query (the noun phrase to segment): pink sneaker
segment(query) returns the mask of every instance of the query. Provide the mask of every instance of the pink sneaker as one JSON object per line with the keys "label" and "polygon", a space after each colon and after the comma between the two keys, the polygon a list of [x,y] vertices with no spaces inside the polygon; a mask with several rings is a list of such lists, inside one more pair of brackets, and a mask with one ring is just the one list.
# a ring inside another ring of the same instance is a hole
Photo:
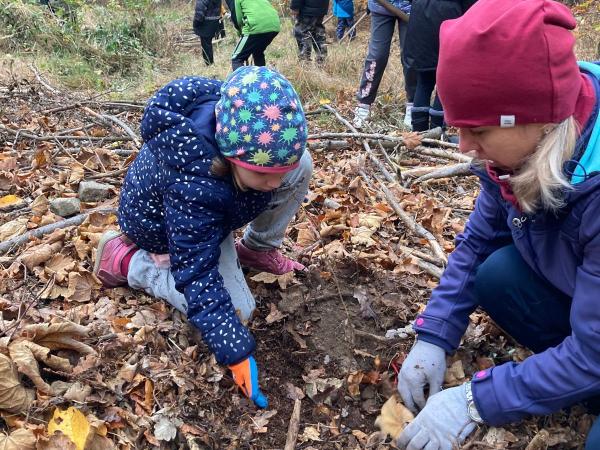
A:
{"label": "pink sneaker", "polygon": [[127,239],[123,234],[116,231],[108,231],[102,235],[97,249],[94,273],[105,287],[111,288],[126,285],[127,283],[127,277],[121,272],[121,264],[124,258],[133,252],[137,251],[138,247]]}
{"label": "pink sneaker", "polygon": [[241,264],[245,266],[254,268],[254,269],[278,275],[281,275],[295,270],[304,271],[306,270],[305,266],[295,261],[284,256],[276,248],[268,251],[261,251],[253,250],[244,245],[240,239],[236,243],[236,250]]}

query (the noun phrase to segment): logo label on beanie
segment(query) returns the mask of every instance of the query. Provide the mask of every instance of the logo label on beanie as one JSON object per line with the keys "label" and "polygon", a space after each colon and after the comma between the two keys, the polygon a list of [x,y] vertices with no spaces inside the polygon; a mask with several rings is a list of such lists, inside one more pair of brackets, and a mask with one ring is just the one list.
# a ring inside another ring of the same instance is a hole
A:
{"label": "logo label on beanie", "polygon": [[500,118],[500,127],[505,128],[510,127],[514,127],[515,125],[515,116],[513,115],[501,115]]}

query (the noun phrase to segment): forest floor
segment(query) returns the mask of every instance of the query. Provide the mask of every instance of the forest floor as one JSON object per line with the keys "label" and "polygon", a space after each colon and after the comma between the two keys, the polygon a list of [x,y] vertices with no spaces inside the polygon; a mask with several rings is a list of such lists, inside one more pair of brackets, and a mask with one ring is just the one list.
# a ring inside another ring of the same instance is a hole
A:
{"label": "forest floor", "polygon": [[[0,337],[0,408],[7,434],[2,448],[77,449],[282,449],[290,439],[299,449],[394,449],[392,440],[374,424],[385,401],[395,393],[395,376],[414,340],[410,321],[423,309],[478,195],[478,180],[463,169],[468,161],[452,146],[433,137],[404,132],[396,108],[383,105],[363,136],[353,133],[336,115],[350,119],[353,102],[347,95],[307,105],[315,170],[309,193],[284,242],[284,252],[301,260],[310,270],[306,273],[277,276],[249,271],[246,278],[257,300],[257,311],[248,325],[256,339],[261,385],[271,404],[266,411],[257,410],[239,393],[228,371],[218,366],[186,319],[163,302],[126,288],[103,289],[92,273],[97,242],[104,231],[117,228],[116,210],[123,175],[139,149],[139,124],[144,103],[119,101],[60,88],[45,80],[43,73],[26,76],[13,73],[0,77]],[[551,449],[581,448],[593,417],[581,404],[568,410],[503,428],[480,427],[461,448],[466,449],[533,449],[536,440]],[[462,384],[477,370],[508,361],[518,362],[530,355],[477,310],[457,353],[449,358],[446,387]],[[65,219],[51,205],[56,198],[70,199],[77,209],[75,216]],[[78,188],[83,181],[100,182],[98,198],[83,202]],[[427,180],[418,177],[452,165],[455,175]],[[19,242],[17,237],[38,231],[39,236]],[[52,431],[58,427],[77,444]]]}

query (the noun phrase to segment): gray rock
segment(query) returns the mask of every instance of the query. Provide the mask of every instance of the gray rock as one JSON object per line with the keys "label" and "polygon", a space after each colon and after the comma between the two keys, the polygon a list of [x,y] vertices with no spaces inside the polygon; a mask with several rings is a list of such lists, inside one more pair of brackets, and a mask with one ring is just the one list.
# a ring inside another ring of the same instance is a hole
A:
{"label": "gray rock", "polygon": [[77,198],[56,198],[49,201],[49,208],[51,212],[58,215],[62,217],[68,217],[80,213],[80,200]]}
{"label": "gray rock", "polygon": [[100,183],[93,181],[82,181],[79,185],[79,199],[83,202],[97,202],[103,200],[109,196],[111,187],[110,185]]}

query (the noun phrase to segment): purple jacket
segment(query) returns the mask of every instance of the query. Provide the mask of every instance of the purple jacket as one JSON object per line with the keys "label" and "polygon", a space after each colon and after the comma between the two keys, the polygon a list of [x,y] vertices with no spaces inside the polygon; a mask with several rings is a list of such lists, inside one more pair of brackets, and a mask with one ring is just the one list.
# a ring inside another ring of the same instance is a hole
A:
{"label": "purple jacket", "polygon": [[[530,357],[520,364],[506,363],[477,373],[472,380],[475,403],[483,419],[488,423],[495,426],[519,420],[531,414],[547,414],[596,395],[600,394],[600,173],[595,173],[566,194],[566,206],[557,215],[541,213],[525,217],[509,202],[503,199],[498,185],[492,181],[483,169],[475,172],[481,178],[481,190],[463,233],[457,237],[457,245],[449,259],[449,263],[423,314],[419,315],[414,325],[420,339],[438,345],[450,353],[457,348],[469,322],[469,316],[477,306],[472,287],[477,267],[494,251],[512,242],[535,272],[572,298],[570,318],[572,333],[559,345]],[[598,99],[586,128],[591,131],[598,115]],[[590,134],[584,132],[578,146],[586,144]],[[596,155],[600,156],[600,140],[596,146]],[[596,82],[596,100],[599,91]]]}

